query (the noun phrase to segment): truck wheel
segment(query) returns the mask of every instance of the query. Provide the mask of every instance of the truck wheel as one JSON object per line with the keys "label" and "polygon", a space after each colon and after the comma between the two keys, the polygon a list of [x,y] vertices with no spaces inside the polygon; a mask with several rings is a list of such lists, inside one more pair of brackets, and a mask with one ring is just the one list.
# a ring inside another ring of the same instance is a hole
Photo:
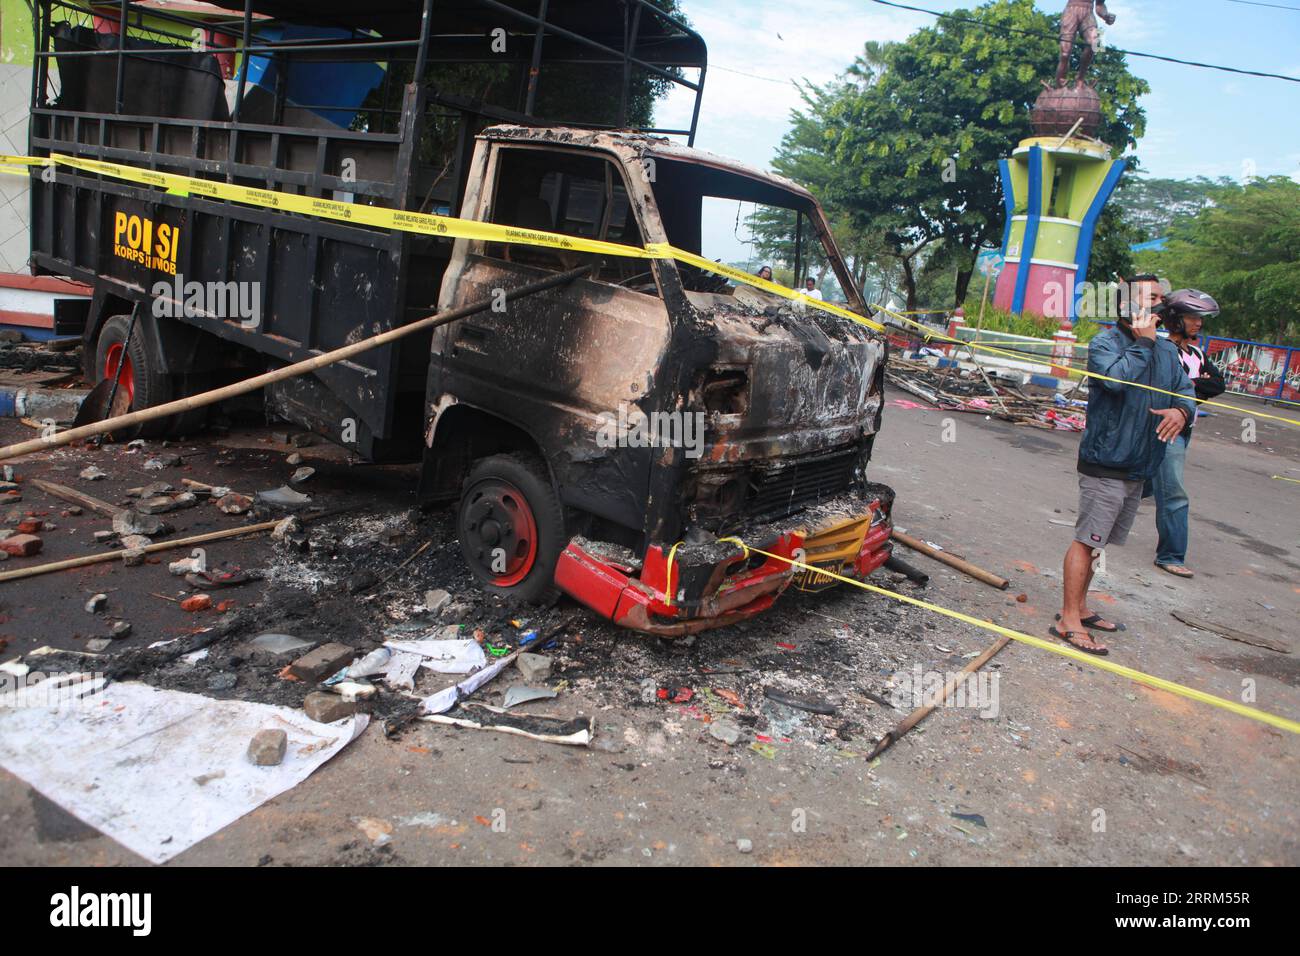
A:
{"label": "truck wheel", "polygon": [[[119,362],[124,362],[119,386],[130,398],[130,409],[137,410],[157,406],[173,400],[194,387],[190,377],[167,375],[160,371],[161,363],[148,346],[138,323],[127,346],[127,333],[130,326],[130,315],[118,315],[109,318],[100,330],[96,350],[95,383],[115,375]],[[140,426],[139,434],[152,438],[190,434],[200,429],[206,420],[207,408],[201,408],[145,423]]]}
{"label": "truck wheel", "polygon": [[539,604],[553,599],[558,593],[553,584],[556,561],[566,543],[563,510],[543,463],[533,455],[505,454],[484,458],[474,465],[464,483],[458,513],[457,529],[462,551],[472,573],[490,592]]}

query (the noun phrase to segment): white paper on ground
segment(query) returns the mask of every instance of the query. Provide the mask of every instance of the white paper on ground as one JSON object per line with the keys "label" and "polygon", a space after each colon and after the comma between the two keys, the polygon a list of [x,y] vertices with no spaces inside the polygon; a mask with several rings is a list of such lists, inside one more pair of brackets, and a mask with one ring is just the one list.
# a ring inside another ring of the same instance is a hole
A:
{"label": "white paper on ground", "polygon": [[518,656],[517,651],[507,656],[499,659],[489,666],[473,674],[469,677],[422,700],[420,708],[421,712],[427,714],[440,714],[450,709],[461,698],[469,695],[496,676]]}
{"label": "white paper on ground", "polygon": [[424,659],[423,666],[442,673],[470,673],[487,664],[487,658],[482,648],[475,640],[387,640],[384,645],[395,651],[418,654]]}
{"label": "white paper on ground", "polygon": [[416,654],[399,651],[394,651],[385,674],[384,679],[392,689],[414,690],[414,678],[424,658]]}
{"label": "white paper on ground", "polygon": [[[104,680],[100,677],[85,686],[100,692],[76,702],[61,702],[57,707],[30,706],[41,685],[0,696],[0,764],[64,809],[151,862],[165,862],[279,794],[293,788],[365,730],[369,718],[363,714],[332,724],[318,724],[295,709],[233,700],[221,700],[133,683],[115,683],[103,689]],[[252,736],[263,728],[285,729],[289,743],[283,763],[276,767],[253,767],[245,755]]]}

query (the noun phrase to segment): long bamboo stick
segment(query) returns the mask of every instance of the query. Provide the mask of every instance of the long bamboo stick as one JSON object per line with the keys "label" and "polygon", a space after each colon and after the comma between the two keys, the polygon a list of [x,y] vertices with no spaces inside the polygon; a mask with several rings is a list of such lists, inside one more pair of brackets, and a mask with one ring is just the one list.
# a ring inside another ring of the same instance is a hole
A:
{"label": "long bamboo stick", "polygon": [[1011,642],[1011,637],[1003,636],[946,683],[939,697],[934,704],[918,707],[894,728],[886,733],[867,756],[866,760],[873,760],[904,736],[935,709],[946,701],[960,683],[982,667]]}
{"label": "long bamboo stick", "polygon": [[924,555],[947,565],[967,575],[990,585],[1000,590],[1006,590],[1009,586],[1009,581],[966,561],[936,549],[915,538],[895,530],[890,536],[895,540]]}
{"label": "long bamboo stick", "polygon": [[[418,332],[434,328],[487,310],[498,300],[493,297],[446,312],[435,314],[369,338],[233,384],[174,401],[70,429],[51,436],[33,439],[0,448],[0,461],[33,452],[68,444],[75,441],[208,405],[257,390],[271,384],[308,373],[344,361],[364,352]],[[591,264],[505,291],[503,299],[510,301],[565,284],[591,271]]]}
{"label": "long bamboo stick", "polygon": [[[123,552],[119,550],[78,557],[34,566],[26,567],[0,573],[0,583],[36,576],[47,573],[81,567],[121,559]],[[146,553],[164,551],[255,533],[261,533],[273,529],[280,521],[270,521],[234,528],[221,530],[185,538],[151,544],[140,549]]]}

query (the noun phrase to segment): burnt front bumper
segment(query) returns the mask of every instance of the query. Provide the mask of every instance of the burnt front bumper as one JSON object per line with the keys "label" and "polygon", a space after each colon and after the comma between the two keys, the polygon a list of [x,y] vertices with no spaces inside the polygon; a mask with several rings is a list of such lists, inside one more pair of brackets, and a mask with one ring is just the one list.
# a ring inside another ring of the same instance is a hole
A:
{"label": "burnt front bumper", "polygon": [[[768,609],[786,589],[819,590],[838,582],[821,571],[864,580],[890,557],[892,493],[876,495],[847,495],[816,508],[811,514],[739,534],[751,551],[725,540],[701,546],[651,546],[638,563],[630,553],[575,537],[558,559],[554,581],[561,590],[618,625],[651,634],[673,638],[748,619]],[[788,561],[796,561],[820,570],[793,567]]]}

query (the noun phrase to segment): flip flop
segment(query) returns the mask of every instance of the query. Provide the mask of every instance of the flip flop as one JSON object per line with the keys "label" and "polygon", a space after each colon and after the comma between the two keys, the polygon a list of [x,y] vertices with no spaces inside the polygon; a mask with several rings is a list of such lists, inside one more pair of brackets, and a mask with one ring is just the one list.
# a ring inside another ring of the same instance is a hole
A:
{"label": "flip flop", "polygon": [[211,569],[203,572],[193,572],[185,574],[185,581],[193,587],[204,589],[235,587],[259,579],[257,575],[238,569],[227,571]]}
{"label": "flip flop", "polygon": [[1072,631],[1060,632],[1054,625],[1049,628],[1049,635],[1065,641],[1078,650],[1097,656],[1108,656],[1109,652],[1108,648],[1095,642],[1086,634],[1080,635]]}
{"label": "flip flop", "polygon": [[1166,565],[1155,562],[1155,566],[1174,576],[1186,579],[1194,578],[1194,573],[1185,567]]}
{"label": "flip flop", "polygon": [[[1126,626],[1122,624],[1118,624],[1108,627],[1100,626],[1104,619],[1101,614],[1094,614],[1089,617],[1081,619],[1081,623],[1086,627],[1094,629],[1104,633],[1116,633],[1122,631],[1126,631]],[[1061,619],[1058,613],[1054,619],[1059,622]]]}

